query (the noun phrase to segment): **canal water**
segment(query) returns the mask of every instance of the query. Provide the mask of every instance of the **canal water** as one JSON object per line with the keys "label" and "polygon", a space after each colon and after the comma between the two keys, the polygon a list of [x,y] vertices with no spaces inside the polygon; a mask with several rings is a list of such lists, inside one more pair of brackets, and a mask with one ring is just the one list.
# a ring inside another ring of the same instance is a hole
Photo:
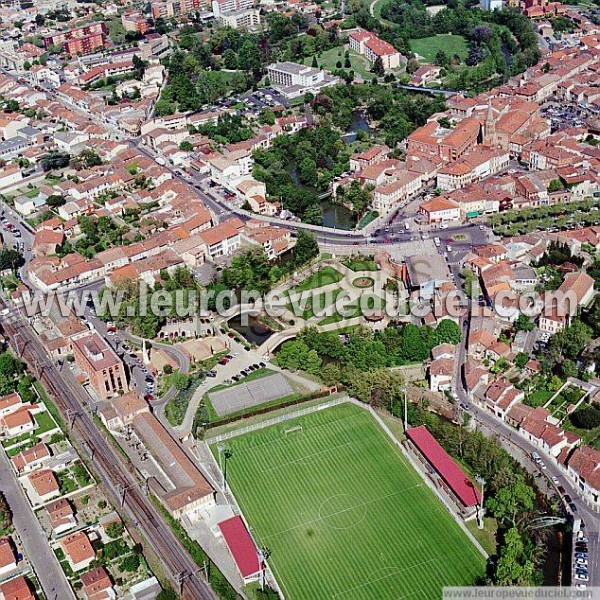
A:
{"label": "canal water", "polygon": [[240,316],[236,316],[228,321],[229,327],[239,333],[250,343],[260,345],[269,339],[273,335],[274,331],[262,322],[256,317],[249,316],[247,325],[242,324],[242,320]]}

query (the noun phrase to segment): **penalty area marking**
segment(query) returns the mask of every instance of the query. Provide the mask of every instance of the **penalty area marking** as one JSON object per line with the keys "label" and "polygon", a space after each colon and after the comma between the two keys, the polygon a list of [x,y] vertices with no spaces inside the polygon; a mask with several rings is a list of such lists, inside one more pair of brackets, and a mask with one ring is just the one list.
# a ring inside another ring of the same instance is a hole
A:
{"label": "penalty area marking", "polygon": [[[347,589],[331,597],[335,598],[358,590],[370,585],[375,582],[380,581],[389,577],[400,573],[406,571],[410,571],[416,568],[435,561],[437,558],[431,558],[422,562],[409,566],[411,567],[401,567],[390,572],[377,578],[368,580],[361,584],[352,588]],[[406,596],[414,595],[414,594],[409,594]]]}

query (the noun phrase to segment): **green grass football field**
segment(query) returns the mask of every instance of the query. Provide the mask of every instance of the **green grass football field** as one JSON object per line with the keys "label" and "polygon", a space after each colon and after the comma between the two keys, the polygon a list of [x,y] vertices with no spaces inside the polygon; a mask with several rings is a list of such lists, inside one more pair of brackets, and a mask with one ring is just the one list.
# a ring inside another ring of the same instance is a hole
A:
{"label": "green grass football field", "polygon": [[[485,560],[437,498],[369,414],[355,405],[347,403],[228,440],[226,445],[232,454],[227,467],[228,481],[248,521],[257,545],[271,549],[269,562],[287,600],[311,599],[397,599],[409,596],[438,599],[444,585],[470,585],[485,571]],[[288,431],[300,426],[302,430]]]}

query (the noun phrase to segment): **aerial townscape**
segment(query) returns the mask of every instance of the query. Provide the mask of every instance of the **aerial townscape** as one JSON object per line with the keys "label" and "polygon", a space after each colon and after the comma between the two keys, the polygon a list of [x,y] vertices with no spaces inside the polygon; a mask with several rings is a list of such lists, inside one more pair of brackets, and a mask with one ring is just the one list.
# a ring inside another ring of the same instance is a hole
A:
{"label": "aerial townscape", "polygon": [[549,588],[559,597],[597,597],[600,580],[600,0],[283,0],[0,0],[0,600],[360,600],[521,597],[501,595],[497,588]]}

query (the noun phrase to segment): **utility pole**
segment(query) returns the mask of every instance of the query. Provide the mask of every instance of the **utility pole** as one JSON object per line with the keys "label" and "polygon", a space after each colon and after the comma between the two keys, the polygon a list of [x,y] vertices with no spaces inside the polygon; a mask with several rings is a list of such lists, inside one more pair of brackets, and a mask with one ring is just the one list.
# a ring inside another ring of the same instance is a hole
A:
{"label": "utility pole", "polygon": [[71,408],[67,408],[66,412],[67,414],[67,420],[69,424],[69,429],[72,430],[76,419],[79,414],[77,411],[73,411]]}
{"label": "utility pole", "polygon": [[407,400],[407,392],[406,387],[403,388],[404,394],[404,430],[405,434],[408,428],[408,421]]}
{"label": "utility pole", "polygon": [[185,570],[184,570],[174,575],[174,577],[177,581],[179,589],[179,595],[181,595],[183,590],[183,586],[184,580],[190,576],[191,576],[191,573],[190,573]]}
{"label": "utility pole", "polygon": [[125,500],[126,492],[131,487],[130,485],[126,485],[118,484],[117,489],[121,504],[121,507],[125,506],[124,505]]}

